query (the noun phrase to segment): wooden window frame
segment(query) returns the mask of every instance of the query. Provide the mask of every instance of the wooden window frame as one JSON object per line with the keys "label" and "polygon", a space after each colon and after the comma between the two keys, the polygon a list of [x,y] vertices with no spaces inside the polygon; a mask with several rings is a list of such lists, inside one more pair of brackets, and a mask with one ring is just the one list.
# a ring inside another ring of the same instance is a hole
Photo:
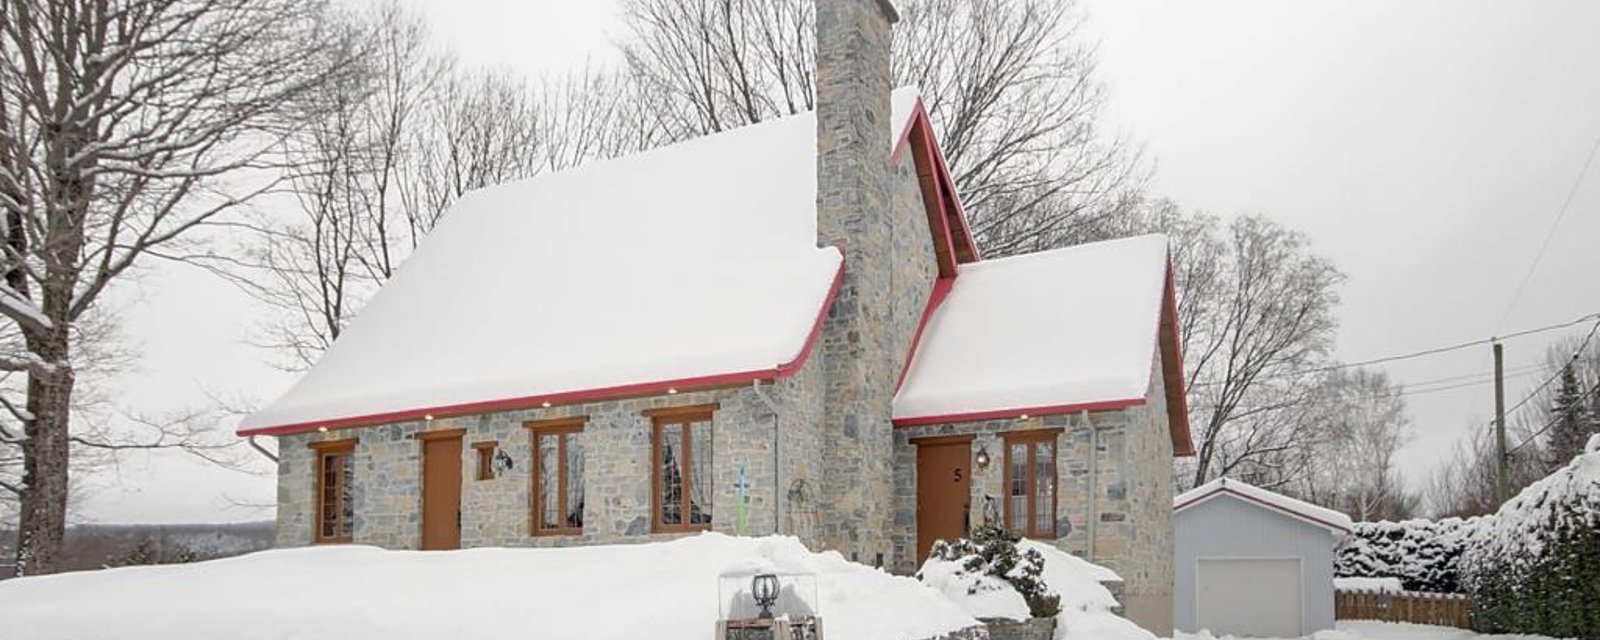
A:
{"label": "wooden window frame", "polygon": [[[324,522],[326,489],[324,471],[326,458],[336,456],[344,459],[344,464],[353,465],[352,456],[357,442],[355,438],[333,440],[326,440],[307,443],[308,448],[313,449],[315,485],[313,524],[313,542],[318,544],[347,543],[353,542],[353,523],[348,523],[352,535],[324,535]],[[346,505],[341,504],[336,511],[338,519],[335,523],[334,530],[339,531],[345,529],[344,514]],[[341,470],[336,480],[341,486],[345,481],[345,474]],[[338,486],[335,493],[343,501],[344,487]]]}
{"label": "wooden window frame", "polygon": [[[1058,436],[1065,431],[1063,427],[1044,429],[1035,429],[1002,433],[1002,505],[1002,528],[1012,534],[1021,537],[1053,540],[1057,538],[1057,520],[1059,515],[1060,487],[1058,481],[1050,505],[1051,513],[1049,529],[1038,529],[1036,508],[1038,499],[1036,445],[1042,442],[1049,442],[1052,446],[1052,468],[1059,478],[1060,444]],[[1025,444],[1027,452],[1025,491],[1028,499],[1023,531],[1012,530],[1012,448],[1013,444]]]}
{"label": "wooden window frame", "polygon": [[494,479],[495,475],[493,470],[494,454],[498,446],[497,441],[479,441],[471,445],[476,454],[477,462],[477,471],[476,480],[481,481]]}
{"label": "wooden window frame", "polygon": [[530,434],[530,450],[532,454],[530,496],[530,533],[534,536],[582,535],[582,527],[547,527],[543,525],[543,492],[547,489],[542,482],[543,473],[540,440],[542,436],[557,435],[557,457],[556,474],[557,508],[564,521],[568,510],[568,471],[567,434],[581,434],[587,421],[587,417],[574,417],[528,422],[524,424]]}
{"label": "wooden window frame", "polygon": [[[721,407],[716,403],[648,409],[642,413],[652,420],[651,443],[651,529],[653,533],[688,533],[711,530],[712,523],[695,524],[690,522],[692,492],[693,488],[692,471],[694,460],[692,425],[698,422],[709,422],[714,426],[714,414]],[[680,523],[670,524],[662,522],[662,434],[664,427],[680,425],[680,449],[682,456]],[[715,508],[714,499],[711,506]]]}

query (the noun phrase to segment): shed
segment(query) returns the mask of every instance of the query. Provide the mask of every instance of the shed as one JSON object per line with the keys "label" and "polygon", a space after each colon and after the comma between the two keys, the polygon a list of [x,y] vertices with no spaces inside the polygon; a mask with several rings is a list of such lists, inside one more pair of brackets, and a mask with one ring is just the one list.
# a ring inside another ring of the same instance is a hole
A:
{"label": "shed", "polygon": [[1344,514],[1224,477],[1179,495],[1174,501],[1175,555],[1175,627],[1188,633],[1206,629],[1216,635],[1292,638],[1334,627],[1334,596],[1333,577],[1335,548],[1352,530],[1352,521]]}

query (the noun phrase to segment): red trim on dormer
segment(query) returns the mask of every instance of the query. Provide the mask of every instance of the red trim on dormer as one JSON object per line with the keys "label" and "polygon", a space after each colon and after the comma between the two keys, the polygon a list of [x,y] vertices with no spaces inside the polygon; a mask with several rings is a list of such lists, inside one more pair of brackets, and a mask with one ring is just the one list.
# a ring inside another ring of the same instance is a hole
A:
{"label": "red trim on dormer", "polygon": [[1158,332],[1158,348],[1161,354],[1163,367],[1163,383],[1174,456],[1190,456],[1195,455],[1187,403],[1181,340],[1172,263],[1169,255],[1166,268],[1160,324]]}
{"label": "red trim on dormer", "polygon": [[948,269],[941,263],[941,276],[954,278],[954,265],[979,261],[981,257],[971,233],[958,192],[940,148],[924,104],[919,97],[905,126],[897,138],[889,159],[891,163],[899,163],[907,147],[915,147],[913,158],[918,164],[918,174],[927,201],[929,195],[935,196],[933,203],[925,202],[930,219],[930,232],[936,245],[950,250],[952,259]]}
{"label": "red trim on dormer", "polygon": [[792,376],[803,367],[818,342],[823,324],[841,287],[845,266],[842,260],[804,344],[794,358],[773,368],[630,384],[608,387],[403,410],[318,421],[237,430],[237,436],[284,435],[313,431],[324,428],[330,430],[422,420],[431,415],[435,418],[541,407],[546,401],[552,405],[563,405],[633,397],[669,394],[670,390],[680,392],[737,386],[760,380],[770,380]]}
{"label": "red trim on dormer", "polygon": [[916,353],[926,327],[934,313],[949,293],[954,283],[954,278],[939,278],[935,283],[912,339],[908,354],[902,366],[895,389],[897,393],[903,384],[915,358]]}

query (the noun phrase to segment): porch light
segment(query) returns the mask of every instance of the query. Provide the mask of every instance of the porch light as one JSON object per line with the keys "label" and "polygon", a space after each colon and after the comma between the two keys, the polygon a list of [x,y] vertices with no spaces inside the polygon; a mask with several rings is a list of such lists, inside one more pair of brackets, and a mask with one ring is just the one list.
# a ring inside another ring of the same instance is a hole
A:
{"label": "porch light", "polygon": [[986,447],[986,445],[982,445],[976,455],[975,461],[976,465],[979,469],[986,469],[990,462],[990,457]]}
{"label": "porch light", "polygon": [[329,429],[325,426],[319,426],[316,430],[320,433],[327,433]]}
{"label": "porch light", "polygon": [[668,394],[677,394],[678,390],[674,387],[669,387],[667,391]]}
{"label": "porch light", "polygon": [[431,421],[435,418],[430,414],[425,414],[424,419],[427,421]]}
{"label": "porch light", "polygon": [[751,588],[752,595],[757,604],[761,609],[757,617],[764,619],[772,619],[773,615],[770,608],[776,601],[779,589],[779,580],[775,574],[760,574],[752,577]]}
{"label": "porch light", "polygon": [[552,405],[552,403],[548,401],[544,401],[543,403],[542,401],[542,407],[545,408],[550,408]]}
{"label": "porch light", "polygon": [[1027,420],[1029,419],[1029,415],[1027,414],[1022,414],[1019,416],[1019,420]]}

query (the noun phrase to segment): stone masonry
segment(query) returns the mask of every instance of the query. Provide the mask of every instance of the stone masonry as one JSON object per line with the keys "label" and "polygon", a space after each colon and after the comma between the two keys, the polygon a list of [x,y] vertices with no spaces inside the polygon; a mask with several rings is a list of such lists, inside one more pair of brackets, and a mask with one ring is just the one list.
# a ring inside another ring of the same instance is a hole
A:
{"label": "stone masonry", "polygon": [[1154,633],[1170,632],[1173,576],[1171,509],[1172,487],[1172,446],[1162,386],[1160,353],[1153,358],[1152,381],[1145,404],[1127,409],[1080,414],[956,423],[897,429],[895,440],[895,527],[892,535],[896,558],[903,562],[892,569],[907,573],[915,570],[916,531],[916,438],[947,435],[975,435],[970,447],[975,458],[980,450],[988,451],[990,463],[981,469],[973,459],[970,501],[974,524],[981,523],[986,501],[992,499],[998,510],[1003,494],[1004,433],[1032,429],[1063,428],[1057,439],[1057,547],[1116,571],[1125,580],[1123,602],[1129,617]]}
{"label": "stone masonry", "polygon": [[877,561],[889,551],[888,532],[891,516],[886,500],[892,482],[890,405],[900,364],[894,349],[898,341],[890,321],[894,311],[891,296],[895,260],[891,224],[893,191],[884,151],[890,132],[892,81],[890,63],[892,8],[878,0],[820,0],[816,2],[817,151],[818,245],[841,247],[845,256],[845,276],[820,341],[826,367],[823,501],[828,507],[823,523],[824,545],[861,561]]}

